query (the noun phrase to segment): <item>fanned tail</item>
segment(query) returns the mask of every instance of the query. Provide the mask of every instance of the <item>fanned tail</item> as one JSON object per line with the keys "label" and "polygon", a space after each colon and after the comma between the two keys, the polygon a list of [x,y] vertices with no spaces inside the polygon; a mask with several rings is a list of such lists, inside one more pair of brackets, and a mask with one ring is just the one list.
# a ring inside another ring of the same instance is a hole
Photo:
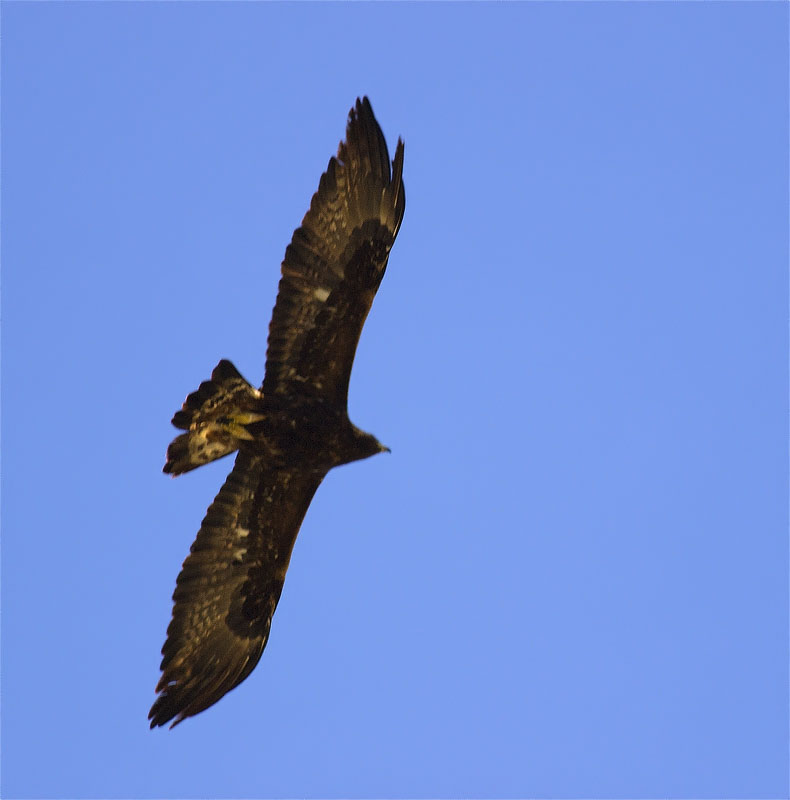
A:
{"label": "fanned tail", "polygon": [[176,437],[168,447],[164,472],[175,476],[189,471],[226,455],[238,449],[241,441],[252,439],[245,426],[263,419],[263,415],[256,412],[262,394],[245,380],[230,361],[222,359],[212,372],[211,379],[200,384],[199,388],[187,397],[181,410],[177,411],[172,420],[173,425],[187,432]]}

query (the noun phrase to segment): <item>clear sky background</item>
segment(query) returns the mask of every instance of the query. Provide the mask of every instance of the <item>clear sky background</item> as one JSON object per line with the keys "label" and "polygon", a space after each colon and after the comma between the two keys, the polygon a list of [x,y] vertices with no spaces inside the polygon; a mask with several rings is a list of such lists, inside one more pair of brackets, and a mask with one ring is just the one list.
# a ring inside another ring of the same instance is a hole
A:
{"label": "clear sky background", "polygon": [[[780,797],[788,794],[788,6],[782,3],[438,4],[347,4],[5,3],[2,7],[2,792],[4,797]],[[262,380],[267,329],[284,249],[344,131],[348,109],[368,93],[391,148],[405,138],[406,216],[357,354],[350,393],[350,417],[390,446],[393,453],[338,469],[322,485],[302,527],[264,658],[250,678],[213,708],[173,730],[149,731],[147,723],[177,573],[207,508],[230,468],[229,458],[173,481],[161,474],[173,411],[224,356],[256,384]]]}

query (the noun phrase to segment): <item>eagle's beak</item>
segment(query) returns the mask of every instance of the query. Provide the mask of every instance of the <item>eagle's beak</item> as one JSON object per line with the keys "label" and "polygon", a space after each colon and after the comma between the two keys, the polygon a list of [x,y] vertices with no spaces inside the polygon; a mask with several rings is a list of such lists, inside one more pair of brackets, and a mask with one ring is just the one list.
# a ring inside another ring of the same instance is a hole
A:
{"label": "eagle's beak", "polygon": [[382,452],[391,453],[391,449],[379,443],[380,448],[380,452]]}

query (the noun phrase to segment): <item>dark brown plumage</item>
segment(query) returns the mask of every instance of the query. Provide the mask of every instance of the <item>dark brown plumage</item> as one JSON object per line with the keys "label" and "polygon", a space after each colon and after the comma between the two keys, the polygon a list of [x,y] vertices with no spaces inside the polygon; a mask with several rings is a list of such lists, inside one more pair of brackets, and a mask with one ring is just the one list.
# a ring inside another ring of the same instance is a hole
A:
{"label": "dark brown plumage", "polygon": [[233,469],[208,511],[177,581],[172,618],[163,650],[158,696],[150,712],[151,727],[180,721],[209,707],[248,676],[262,655],[298,530],[314,494],[327,472],[333,467],[387,450],[374,437],[354,427],[347,416],[347,393],[351,369],[360,333],[379,285],[404,213],[403,144],[399,139],[391,169],[385,140],[366,97],[350,111],[346,137],[323,175],[309,209],[286,251],[277,299],[270,324],[265,377],[260,392],[248,384],[229,361],[224,360],[175,415],[172,424],[185,431],[169,445],[164,471],[175,476],[239,449]]}

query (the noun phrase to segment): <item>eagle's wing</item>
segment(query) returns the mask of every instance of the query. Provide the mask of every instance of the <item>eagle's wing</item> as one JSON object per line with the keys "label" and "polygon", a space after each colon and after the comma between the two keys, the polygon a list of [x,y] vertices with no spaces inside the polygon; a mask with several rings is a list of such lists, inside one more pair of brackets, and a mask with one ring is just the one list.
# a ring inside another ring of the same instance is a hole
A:
{"label": "eagle's wing", "polygon": [[291,553],[300,525],[323,474],[264,468],[262,458],[242,451],[220,492],[210,506],[177,581],[172,619],[162,651],[162,676],[157,687],[158,696],[150,712],[151,727],[163,725],[175,717],[175,724],[211,706],[248,676],[260,658],[268,638],[272,616],[280,596]]}
{"label": "eagle's wing", "polygon": [[278,296],[270,325],[265,379],[262,388],[265,396],[271,393],[318,395],[345,406],[351,369],[361,330],[386,267],[388,256],[404,215],[405,197],[402,176],[404,145],[399,139],[391,169],[386,142],[366,97],[350,111],[345,141],[340,144],[337,157],[331,159],[300,228],[296,230],[283,260]]}

